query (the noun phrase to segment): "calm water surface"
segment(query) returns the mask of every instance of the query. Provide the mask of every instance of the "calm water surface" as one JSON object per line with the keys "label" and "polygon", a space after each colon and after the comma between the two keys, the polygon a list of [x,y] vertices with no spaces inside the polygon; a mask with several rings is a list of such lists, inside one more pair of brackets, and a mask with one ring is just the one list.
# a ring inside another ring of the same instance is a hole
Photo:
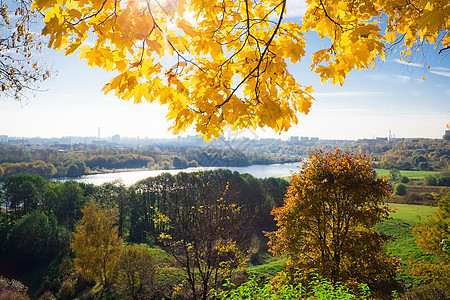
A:
{"label": "calm water surface", "polygon": [[[210,170],[215,170],[222,167],[196,167],[194,168],[172,170],[162,170],[140,171],[120,172],[100,174],[86,175],[73,179],[79,182],[88,183],[99,185],[116,180],[121,179],[125,185],[129,186],[140,180],[150,177],[156,176],[165,173],[176,174],[180,172],[192,172]],[[296,162],[294,163],[263,165],[254,165],[246,167],[229,167],[223,168],[242,173],[248,173],[258,178],[275,177],[286,177],[290,176],[292,171],[297,172],[299,167],[301,166],[301,162]]]}

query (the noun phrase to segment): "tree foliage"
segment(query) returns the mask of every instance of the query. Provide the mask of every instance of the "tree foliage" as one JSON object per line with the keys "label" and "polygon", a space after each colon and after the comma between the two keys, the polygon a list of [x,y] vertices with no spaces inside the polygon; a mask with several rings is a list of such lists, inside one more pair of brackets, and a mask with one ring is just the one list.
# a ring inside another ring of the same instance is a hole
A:
{"label": "tree foliage", "polygon": [[[298,122],[296,113],[308,113],[313,99],[311,95],[312,89],[297,82],[288,71],[288,63],[298,63],[305,54],[305,38],[308,31],[316,31],[320,38],[327,38],[326,45],[312,54],[312,69],[324,80],[342,84],[346,75],[353,69],[370,68],[379,58],[383,58],[389,45],[396,44],[402,47],[401,57],[408,58],[420,44],[436,44],[444,53],[450,45],[449,23],[450,5],[445,1],[423,1],[379,0],[373,1],[309,0],[302,20],[295,23],[284,21],[286,13],[286,0],[239,1],[233,0],[186,1],[85,0],[79,1],[55,0],[35,0],[33,5],[44,13],[46,25],[42,33],[51,37],[48,45],[69,55],[79,50],[81,59],[86,59],[88,64],[119,73],[103,89],[105,93],[112,91],[120,98],[138,103],[144,100],[168,106],[167,118],[173,122],[172,131],[176,133],[192,125],[207,138],[220,136],[225,126],[230,125],[233,130],[266,126],[280,133]],[[87,44],[88,38],[95,43]]]}
{"label": "tree foliage", "polygon": [[374,226],[377,222],[387,219],[390,210],[383,204],[383,200],[390,195],[390,184],[383,179],[379,179],[371,167],[371,162],[361,155],[352,155],[338,150],[333,153],[325,153],[317,150],[310,153],[309,161],[305,161],[299,173],[293,175],[285,200],[285,205],[272,211],[279,227],[277,231],[269,233],[271,250],[276,255],[286,254],[289,258],[288,267],[291,271],[297,267],[306,272],[313,269],[317,270],[318,274],[334,282],[365,283],[375,290],[382,290],[394,281],[396,270],[395,261],[383,254],[383,244],[389,237],[376,232]]}
{"label": "tree foliage", "polygon": [[27,91],[34,91],[38,89],[39,83],[47,79],[50,75],[49,71],[39,64],[37,60],[32,56],[41,51],[42,43],[38,34],[34,33],[30,30],[30,25],[37,12],[30,9],[30,0],[12,0],[10,1],[0,1],[0,95],[4,95],[12,97],[19,100],[25,96]]}
{"label": "tree foliage", "polygon": [[176,176],[174,181],[166,183],[166,187],[171,186],[166,192],[173,193],[172,197],[166,199],[165,204],[166,208],[163,212],[156,209],[154,221],[160,232],[159,238],[184,270],[187,276],[187,290],[193,299],[206,299],[210,289],[218,286],[224,279],[229,277],[232,273],[242,268],[246,259],[237,242],[245,238],[250,223],[247,217],[243,212],[246,208],[239,206],[238,191],[238,186],[225,180],[230,173],[226,172],[200,172],[192,174],[181,173]]}
{"label": "tree foliage", "polygon": [[114,281],[114,289],[121,299],[149,299],[156,293],[156,279],[157,271],[154,259],[152,257],[147,247],[136,245],[127,245],[124,246],[117,264],[116,275]]}
{"label": "tree foliage", "polygon": [[416,243],[424,253],[434,255],[436,259],[436,263],[433,263],[424,261],[415,263],[412,267],[412,273],[418,275],[424,276],[429,280],[435,283],[439,283],[445,287],[446,291],[450,294],[450,249],[449,245],[450,237],[450,193],[444,188],[442,197],[438,205],[438,209],[431,220],[424,224],[413,228],[413,233],[416,238]]}
{"label": "tree foliage", "polygon": [[119,238],[117,228],[115,224],[117,220],[117,211],[102,209],[92,202],[90,202],[81,210],[83,217],[80,224],[76,226],[74,237],[71,247],[75,255],[74,263],[76,268],[82,275],[85,278],[100,284],[105,289],[111,285],[114,272],[120,255],[122,244],[122,240]]}
{"label": "tree foliage", "polygon": [[41,212],[35,210],[17,221],[14,225],[9,233],[4,246],[6,253],[19,264],[31,264],[41,260],[50,260],[61,252],[66,250],[69,246],[70,234],[68,230],[59,225],[54,215],[48,216]]}
{"label": "tree foliage", "polygon": [[3,187],[4,195],[3,204],[13,220],[30,212],[38,207],[41,203],[43,193],[48,183],[40,176],[34,174],[22,173],[8,177]]}

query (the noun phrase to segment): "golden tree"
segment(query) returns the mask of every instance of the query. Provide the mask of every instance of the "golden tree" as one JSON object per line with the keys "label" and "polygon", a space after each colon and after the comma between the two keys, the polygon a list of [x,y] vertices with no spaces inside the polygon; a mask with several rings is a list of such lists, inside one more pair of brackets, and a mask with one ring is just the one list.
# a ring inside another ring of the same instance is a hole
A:
{"label": "golden tree", "polygon": [[74,261],[76,269],[81,273],[84,278],[94,281],[102,285],[102,291],[112,283],[112,279],[122,247],[122,240],[119,238],[116,224],[117,220],[117,211],[112,209],[101,209],[95,203],[90,202],[82,209],[83,217],[80,224],[76,226],[74,237],[71,247],[75,255]]}
{"label": "golden tree", "polygon": [[99,67],[117,74],[104,88],[104,92],[114,91],[117,96],[125,100],[157,102],[168,107],[167,118],[173,122],[172,131],[176,133],[192,125],[207,138],[220,136],[224,127],[229,125],[232,130],[267,126],[277,132],[282,132],[298,122],[296,113],[308,113],[312,99],[312,88],[298,83],[287,69],[288,63],[298,63],[305,54],[305,37],[308,31],[316,31],[320,38],[327,38],[326,45],[313,53],[311,67],[322,79],[342,84],[346,75],[353,69],[371,68],[378,59],[382,59],[391,45],[402,47],[400,58],[409,58],[422,44],[435,44],[441,54],[448,51],[450,43],[450,5],[448,1],[394,0],[352,1],[332,0],[308,0],[306,14],[296,23],[284,21],[286,13],[286,0],[176,0],[159,1],[155,0],[34,0],[34,6],[45,14],[43,34],[51,36],[48,45],[69,55],[79,50],[80,59],[86,59],[89,65]]}
{"label": "golden tree", "polygon": [[384,254],[382,246],[388,237],[375,231],[374,224],[388,218],[389,208],[383,204],[383,199],[390,195],[390,186],[388,182],[379,178],[371,168],[371,161],[360,155],[353,155],[337,150],[333,153],[326,153],[317,150],[310,153],[309,160],[305,161],[299,173],[292,175],[284,206],[274,209],[272,213],[277,221],[278,231],[268,233],[270,240],[269,244],[272,252],[277,255],[287,255],[289,259],[288,268],[291,271],[299,269],[306,274],[312,270],[335,283],[339,281],[350,284],[365,283],[374,290],[389,289],[391,284],[395,284],[396,262]]}

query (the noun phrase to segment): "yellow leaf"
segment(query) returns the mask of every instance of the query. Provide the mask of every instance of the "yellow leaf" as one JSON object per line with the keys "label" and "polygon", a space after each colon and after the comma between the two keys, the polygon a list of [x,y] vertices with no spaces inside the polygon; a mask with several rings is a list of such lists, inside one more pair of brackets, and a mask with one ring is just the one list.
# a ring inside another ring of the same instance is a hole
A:
{"label": "yellow leaf", "polygon": [[182,29],[185,33],[191,36],[195,36],[195,32],[193,28],[190,23],[183,19],[179,18],[177,21],[177,26]]}

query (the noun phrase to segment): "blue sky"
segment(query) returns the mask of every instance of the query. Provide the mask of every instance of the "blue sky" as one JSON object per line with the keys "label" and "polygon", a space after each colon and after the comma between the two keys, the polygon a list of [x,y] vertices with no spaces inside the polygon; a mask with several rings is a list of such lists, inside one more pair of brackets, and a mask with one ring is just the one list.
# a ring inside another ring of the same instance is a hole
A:
{"label": "blue sky", "polygon": [[[303,85],[313,85],[315,99],[311,111],[308,116],[300,116],[300,124],[280,136],[265,128],[244,134],[254,137],[274,137],[286,139],[292,136],[311,136],[323,139],[354,139],[387,136],[389,130],[397,137],[414,137],[441,138],[446,128],[446,124],[450,122],[450,52],[440,56],[432,47],[422,49],[424,53],[410,64],[401,63],[394,54],[386,56],[386,62],[379,62],[373,70],[352,71],[343,85],[321,84],[319,76],[310,72],[310,54],[313,49],[318,50],[324,43],[314,37],[307,37],[308,53],[301,63],[288,67],[296,79]],[[65,57],[63,54],[47,49],[41,59],[53,70],[54,76],[40,86],[42,90],[25,105],[9,99],[0,98],[2,114],[0,125],[0,135],[5,134],[11,136],[26,137],[97,136],[97,128],[101,127],[101,136],[105,137],[117,134],[130,137],[174,137],[167,129],[171,125],[165,120],[166,108],[153,103],[134,104],[117,99],[113,94],[104,95],[101,90],[111,76],[102,70],[89,68],[84,61],[79,61],[76,56]],[[291,1],[289,17],[296,17],[303,12],[304,4],[292,5],[295,1]],[[186,133],[193,134],[193,130]]]}

